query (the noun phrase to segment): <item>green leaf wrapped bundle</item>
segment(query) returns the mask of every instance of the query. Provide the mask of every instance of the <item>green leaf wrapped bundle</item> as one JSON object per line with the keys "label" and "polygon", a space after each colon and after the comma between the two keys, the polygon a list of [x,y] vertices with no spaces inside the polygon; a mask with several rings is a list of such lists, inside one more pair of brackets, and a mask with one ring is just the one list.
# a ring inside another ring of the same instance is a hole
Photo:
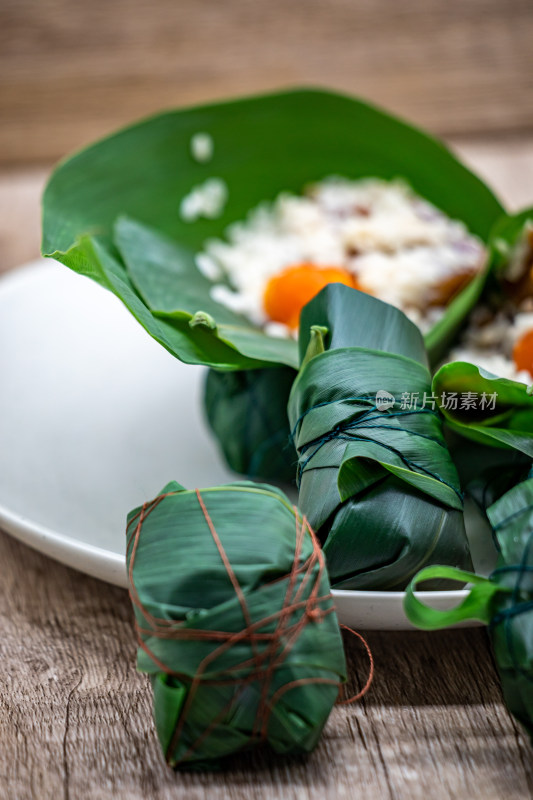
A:
{"label": "green leaf wrapped bundle", "polygon": [[252,478],[261,478],[283,483],[294,484],[297,458],[291,439],[287,411],[287,400],[297,371],[289,367],[275,367],[270,369],[248,370],[229,372],[209,370],[205,386],[204,404],[206,416],[211,429],[217,438],[228,465],[236,472]]}
{"label": "green leaf wrapped bundle", "polygon": [[245,482],[191,492],[174,482],[167,485],[156,499],[129,513],[127,533],[127,561],[130,589],[139,637],[138,669],[151,675],[154,694],[154,716],[161,745],[170,766],[213,767],[223,757],[265,740],[279,753],[309,752],[316,744],[346,674],[342,642],[321,550],[305,519],[279,489]]}
{"label": "green leaf wrapped bundle", "polygon": [[[464,620],[477,619],[488,625],[497,666],[501,679],[505,701],[510,711],[525,727],[533,741],[533,471],[528,479],[514,487],[486,510],[500,549],[499,561],[496,569],[489,578],[438,566],[423,569],[413,580],[406,592],[405,613],[414,625],[427,630],[442,628]],[[418,582],[443,578],[470,582],[475,585],[461,605],[449,611],[441,611],[427,607],[413,594]]]}
{"label": "green leaf wrapped bundle", "polygon": [[[299,504],[323,543],[332,585],[338,588],[401,590],[423,564],[443,562],[468,569],[471,564],[464,526],[459,481],[444,440],[439,413],[431,408],[431,382],[422,335],[402,312],[363,293],[337,284],[328,286],[303,309],[299,345],[303,364],[292,388],[288,411],[298,458]],[[418,408],[401,407],[405,398],[418,397]],[[430,405],[421,407],[425,399]]]}

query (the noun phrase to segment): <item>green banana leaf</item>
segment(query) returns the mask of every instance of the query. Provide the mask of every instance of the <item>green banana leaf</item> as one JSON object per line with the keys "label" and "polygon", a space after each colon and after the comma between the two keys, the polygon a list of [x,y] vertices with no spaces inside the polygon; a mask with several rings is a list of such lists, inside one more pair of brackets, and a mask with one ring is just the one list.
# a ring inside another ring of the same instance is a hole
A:
{"label": "green banana leaf", "polygon": [[[303,364],[291,390],[288,413],[298,457],[299,504],[322,541],[332,585],[339,588],[402,590],[422,565],[443,562],[463,568],[471,566],[464,526],[461,493],[457,474],[445,443],[439,413],[430,406],[431,382],[423,340],[417,328],[400,311],[365,294],[334,283],[323,290],[302,311],[299,345]],[[418,395],[418,407],[410,409],[403,398]],[[377,398],[384,395],[389,404],[383,409]]]}
{"label": "green banana leaf", "polygon": [[295,479],[297,458],[291,438],[286,406],[296,371],[289,367],[278,367],[269,369],[248,370],[229,372],[210,369],[205,383],[204,406],[207,420],[220,445],[226,461],[235,472],[244,474],[251,478],[260,478],[293,485]]}
{"label": "green banana leaf", "polygon": [[243,482],[191,492],[173,481],[153,500],[128,514],[127,561],[131,595],[139,638],[138,669],[151,675],[154,697],[154,718],[159,739],[169,765],[176,767],[214,768],[228,755],[265,741],[278,753],[304,753],[314,748],[346,675],[343,647],[322,553],[306,521],[281,491],[269,486]]}
{"label": "green banana leaf", "polygon": [[[533,479],[531,471],[528,478],[514,487],[488,508],[487,513],[500,549],[499,563],[489,579],[439,566],[422,570],[413,580],[407,590],[404,604],[406,615],[414,625],[430,631],[475,618],[488,625],[498,671],[501,679],[505,702],[510,711],[524,726],[533,741]],[[418,582],[443,578],[472,582],[473,587],[461,605],[449,611],[439,611],[425,605],[420,596],[415,596],[414,591]]]}
{"label": "green banana leaf", "polygon": [[[229,223],[242,219],[259,201],[272,200],[282,190],[300,192],[306,184],[336,173],[351,178],[373,176],[388,179],[401,176],[418,192],[450,216],[464,221],[470,230],[487,243],[491,227],[504,211],[492,192],[442,145],[418,130],[357,99],[321,90],[302,89],[163,113],[118,132],[67,159],[56,168],[44,193],[42,253],[93,279],[116,294],[151,335],[184,362],[238,370],[276,365],[299,366],[295,342],[267,336],[245,319],[213,301],[209,294],[209,283],[197,270],[194,257],[208,237],[222,235]],[[228,202],[219,218],[186,222],[179,216],[179,203],[195,186],[215,175],[228,186]],[[428,336],[428,346],[435,357],[442,353],[477,298],[485,277],[481,276],[453,301],[442,319]],[[191,136],[206,130],[214,140],[214,158],[208,163],[197,163],[190,154]]]}
{"label": "green banana leaf", "polygon": [[441,367],[434,376],[432,387],[441,411],[447,423],[452,430],[476,442],[494,447],[515,449],[529,457],[533,457],[533,396],[530,389],[524,384],[499,377],[481,368],[466,362],[452,362]]}

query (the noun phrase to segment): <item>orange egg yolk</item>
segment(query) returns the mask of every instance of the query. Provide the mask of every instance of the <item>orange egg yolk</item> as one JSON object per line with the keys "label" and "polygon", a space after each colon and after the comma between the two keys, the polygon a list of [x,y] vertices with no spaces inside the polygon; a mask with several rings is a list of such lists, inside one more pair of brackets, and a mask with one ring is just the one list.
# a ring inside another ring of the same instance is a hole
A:
{"label": "orange egg yolk", "polygon": [[288,267],[270,279],[265,290],[263,300],[265,312],[271,320],[282,323],[295,330],[298,326],[301,309],[329,283],[341,283],[352,288],[361,289],[355,278],[347,270],[337,267],[318,266],[311,263],[302,263]]}
{"label": "orange egg yolk", "polygon": [[523,370],[528,371],[533,377],[533,330],[529,330],[515,343],[513,350],[513,359],[517,370]]}

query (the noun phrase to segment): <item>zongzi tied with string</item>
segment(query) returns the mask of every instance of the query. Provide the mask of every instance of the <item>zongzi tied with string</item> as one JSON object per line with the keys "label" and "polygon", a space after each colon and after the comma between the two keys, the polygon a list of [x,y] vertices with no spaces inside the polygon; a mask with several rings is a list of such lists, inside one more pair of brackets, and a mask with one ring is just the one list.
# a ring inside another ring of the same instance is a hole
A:
{"label": "zongzi tied with string", "polygon": [[280,490],[267,486],[243,482],[190,492],[174,482],[167,485],[156,499],[129,513],[127,531],[127,566],[139,640],[137,667],[152,677],[156,731],[168,763],[174,767],[215,767],[223,757],[265,741],[278,753],[303,753],[314,749],[346,675],[343,647],[322,552],[306,520]]}
{"label": "zongzi tied with string", "polygon": [[[413,580],[406,593],[405,613],[413,624],[428,631],[449,626],[462,621],[476,619],[488,625],[496,663],[502,683],[504,698],[509,710],[525,728],[533,741],[533,470],[528,478],[511,489],[486,510],[500,553],[497,567],[489,578],[440,566],[423,569]],[[444,611],[427,607],[414,591],[418,582],[444,578],[474,584],[464,601],[455,609]]]}
{"label": "zongzi tied with string", "polygon": [[[469,286],[469,294],[476,295],[484,279],[488,255],[479,238],[472,236],[461,222],[451,219],[418,195],[404,181],[387,181],[369,177],[356,180],[331,177],[308,186],[300,196],[283,191],[273,203],[264,203],[249,212],[246,219],[229,226],[224,239],[210,239],[196,260],[202,273],[215,282],[210,295],[228,308],[247,316],[270,336],[288,337],[297,335],[301,310],[326,284],[337,282],[359,289],[402,309],[433,342],[440,342],[436,327],[444,317],[462,319],[473,302],[461,291]],[[242,372],[234,377],[211,371],[206,385],[205,404],[207,417],[230,467],[248,476],[285,481],[294,479],[294,450],[289,446],[286,407],[291,386],[286,377],[295,372],[288,367],[278,369]],[[446,313],[451,303],[459,294],[461,309],[451,316]],[[243,423],[249,419],[249,434]]]}
{"label": "zongzi tied with string", "polygon": [[463,521],[463,503],[458,477],[443,436],[441,419],[433,397],[423,340],[418,328],[399,310],[361,292],[337,284],[326,287],[302,312],[299,342],[302,364],[291,391],[288,413],[298,458],[299,505],[322,541],[332,585],[339,588],[402,590],[422,565],[441,562],[464,568],[472,566]]}

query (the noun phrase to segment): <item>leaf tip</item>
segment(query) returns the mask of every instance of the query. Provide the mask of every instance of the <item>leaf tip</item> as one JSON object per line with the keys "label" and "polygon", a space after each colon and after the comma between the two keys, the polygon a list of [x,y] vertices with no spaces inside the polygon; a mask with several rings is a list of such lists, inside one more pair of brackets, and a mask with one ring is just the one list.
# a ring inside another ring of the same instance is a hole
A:
{"label": "leaf tip", "polygon": [[319,325],[312,325],[310,328],[310,339],[301,367],[303,367],[314,357],[325,351],[325,337],[329,334],[329,330],[327,327]]}
{"label": "leaf tip", "polygon": [[193,315],[189,321],[189,326],[192,328],[200,327],[211,331],[215,331],[217,327],[217,324],[215,320],[211,315],[206,312],[199,310]]}

